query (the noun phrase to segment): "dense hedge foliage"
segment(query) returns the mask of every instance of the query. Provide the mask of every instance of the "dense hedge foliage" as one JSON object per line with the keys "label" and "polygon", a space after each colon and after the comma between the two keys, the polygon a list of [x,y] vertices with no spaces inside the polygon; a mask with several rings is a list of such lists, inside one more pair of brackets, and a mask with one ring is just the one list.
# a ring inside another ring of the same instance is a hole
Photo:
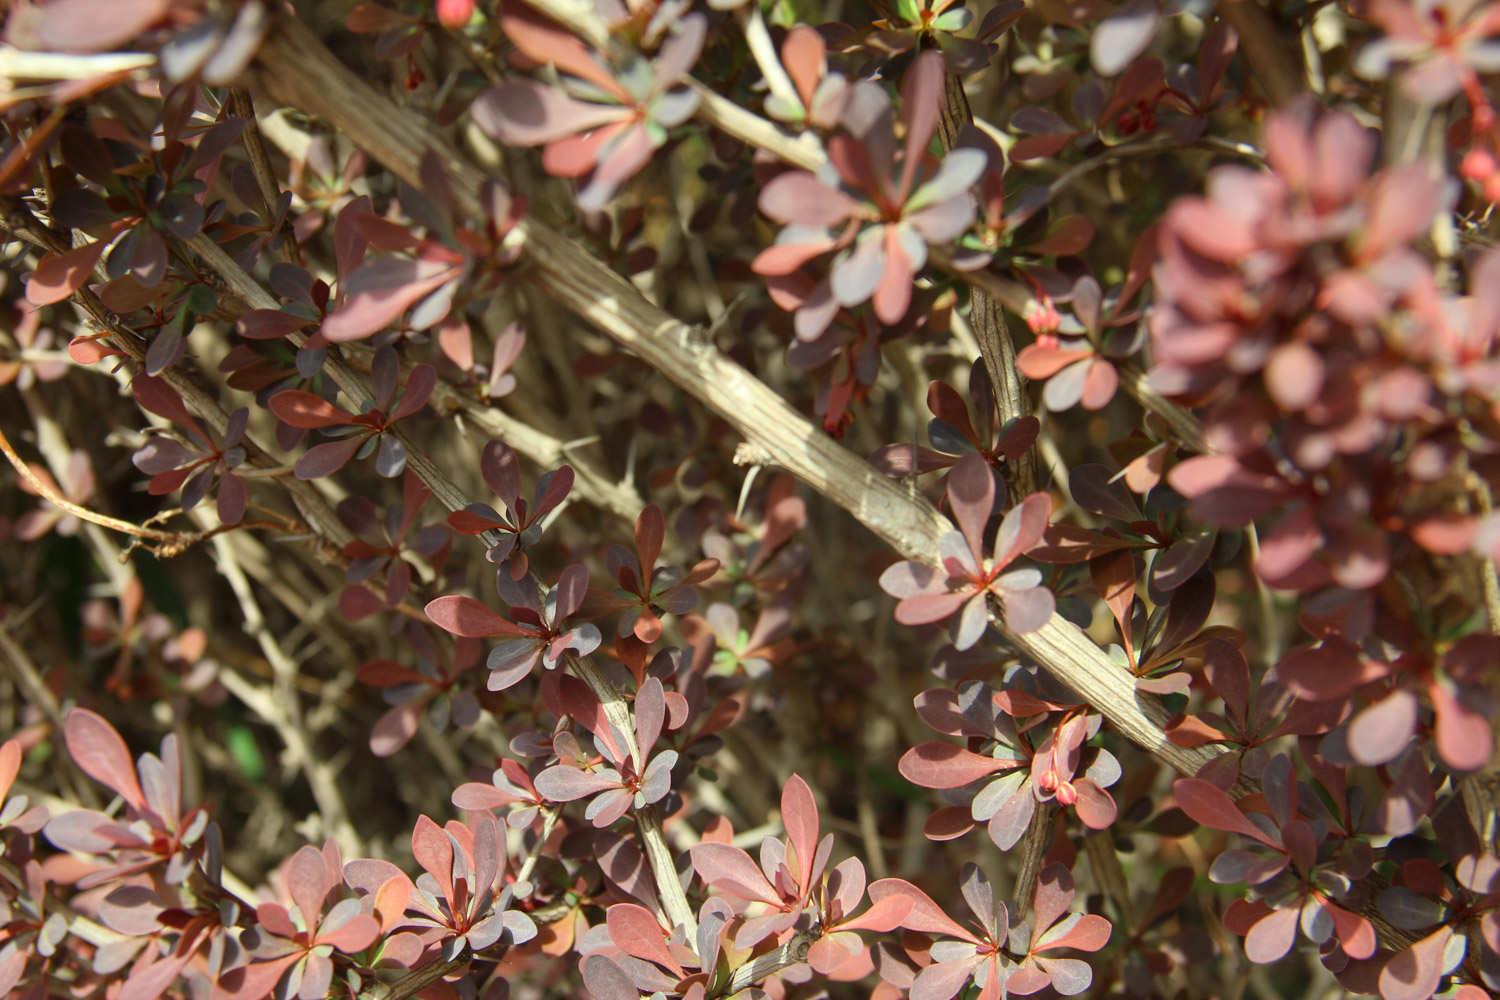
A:
{"label": "dense hedge foliage", "polygon": [[0,448],[8,459],[0,531],[0,994],[121,1000],[740,997],[1277,996],[1485,997],[1500,989],[1500,765],[1492,729],[1500,680],[1500,250],[1499,4],[1478,0],[901,0],[868,4],[778,0],[457,0],[295,4],[265,0],[12,0],[0,52]]}

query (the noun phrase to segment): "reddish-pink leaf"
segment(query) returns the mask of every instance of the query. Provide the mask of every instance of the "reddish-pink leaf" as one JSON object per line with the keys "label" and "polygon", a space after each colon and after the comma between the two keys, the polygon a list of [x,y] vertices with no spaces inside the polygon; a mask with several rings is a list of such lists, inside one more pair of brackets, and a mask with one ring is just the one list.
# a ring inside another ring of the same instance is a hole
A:
{"label": "reddish-pink leaf", "polygon": [[351,420],[351,415],[316,394],[303,390],[283,390],[271,397],[268,403],[269,409],[281,420],[291,426],[304,429],[315,429],[348,424]]}
{"label": "reddish-pink leaf", "polygon": [[1044,379],[1049,378],[1077,361],[1081,361],[1095,353],[1087,348],[1077,349],[1062,348],[1041,343],[1028,343],[1016,357],[1016,366],[1026,378]]}
{"label": "reddish-pink leaf", "polygon": [[422,705],[417,702],[409,702],[391,708],[381,715],[371,729],[369,744],[372,753],[378,757],[390,757],[408,744],[417,731]]}
{"label": "reddish-pink leaf", "polygon": [[1074,809],[1080,820],[1090,829],[1103,830],[1113,824],[1117,816],[1117,805],[1110,794],[1091,779],[1082,778],[1072,783],[1078,797],[1074,803]]}
{"label": "reddish-pink leaf", "polygon": [[787,839],[795,854],[798,885],[804,890],[810,888],[810,881],[818,839],[820,823],[818,809],[810,789],[802,778],[794,773],[788,779],[783,788],[781,799],[782,821],[787,833]]}
{"label": "reddish-pink leaf", "polygon": [[606,918],[609,936],[616,946],[631,956],[663,966],[682,976],[683,970],[666,945],[665,934],[652,913],[640,905],[632,903],[618,903],[608,908]]}
{"label": "reddish-pink leaf", "polygon": [[998,771],[1014,766],[1013,762],[978,754],[956,745],[942,742],[928,742],[909,749],[902,755],[897,769],[908,781],[926,788],[941,789],[958,788]]}
{"label": "reddish-pink leaf", "polygon": [[501,635],[520,637],[526,635],[520,628],[474,599],[461,595],[450,595],[437,598],[427,604],[424,610],[430,620],[446,631],[458,636],[469,638],[485,638]]}
{"label": "reddish-pink leaf", "polygon": [[70,755],[84,773],[119,794],[137,812],[146,810],[145,799],[127,746],[117,731],[101,716],[86,709],[74,708],[65,719],[65,742]]}
{"label": "reddish-pink leaf", "polygon": [[51,254],[42,258],[26,284],[26,299],[35,306],[46,306],[62,301],[79,290],[89,278],[108,241],[100,240],[60,254]]}
{"label": "reddish-pink leaf", "polygon": [[312,447],[300,457],[294,467],[294,473],[300,479],[308,480],[323,477],[337,471],[350,461],[367,438],[357,435],[338,440],[332,441]]}
{"label": "reddish-pink leaf", "polygon": [[3,804],[18,773],[22,757],[22,752],[19,742],[15,739],[10,739],[0,746],[0,804]]}
{"label": "reddish-pink leaf", "polygon": [[1205,780],[1194,778],[1182,778],[1173,783],[1173,793],[1178,807],[1192,819],[1202,825],[1218,830],[1242,834],[1277,850],[1281,846],[1251,822],[1225,791]]}
{"label": "reddish-pink leaf", "polygon": [[248,339],[263,340],[281,339],[307,325],[309,321],[305,318],[276,309],[256,309],[243,314],[236,323],[236,331],[239,335]]}
{"label": "reddish-pink leaf", "polygon": [[1294,905],[1271,912],[1254,924],[1245,938],[1245,949],[1247,957],[1254,963],[1263,964],[1277,961],[1289,951],[1295,939],[1300,909]]}
{"label": "reddish-pink leaf", "polygon": [[310,845],[304,845],[290,858],[285,870],[286,885],[293,901],[301,912],[305,927],[314,928],[321,919],[324,900],[331,885],[328,880],[322,852]]}
{"label": "reddish-pink leaf", "polygon": [[1490,757],[1492,742],[1492,730],[1487,716],[1465,705],[1440,681],[1429,685],[1429,695],[1436,713],[1434,740],[1439,754],[1447,765],[1457,770],[1468,771],[1483,767]]}
{"label": "reddish-pink leaf", "polygon": [[1275,666],[1275,677],[1298,697],[1314,700],[1324,700],[1342,697],[1361,685],[1379,677],[1385,671],[1377,664],[1367,661],[1351,643],[1342,639],[1330,639],[1316,646],[1301,646],[1288,651]]}
{"label": "reddish-pink leaf", "polygon": [[874,904],[892,896],[900,896],[909,900],[911,907],[900,925],[907,929],[921,933],[978,943],[977,937],[965,928],[954,921],[922,890],[906,880],[898,878],[889,878],[876,881],[869,886],[868,895]]}
{"label": "reddish-pink leaf", "polygon": [[1064,948],[1088,952],[1098,951],[1106,945],[1112,933],[1112,926],[1109,920],[1097,914],[1084,914],[1067,932],[1056,938],[1044,937],[1045,942],[1033,948],[1033,953],[1037,953]]}
{"label": "reddish-pink leaf", "polygon": [[1350,754],[1358,762],[1367,766],[1374,766],[1386,763],[1398,756],[1409,744],[1416,727],[1419,705],[1415,696],[1407,690],[1397,689],[1380,701],[1359,711],[1350,722],[1347,738]]}
{"label": "reddish-pink leaf", "polygon": [[1472,547],[1478,526],[1477,520],[1472,516],[1451,512],[1435,514],[1416,523],[1409,529],[1413,539],[1427,551],[1440,555],[1459,555]]}
{"label": "reddish-pink leaf", "polygon": [[1375,952],[1377,944],[1374,928],[1368,919],[1345,909],[1325,898],[1322,906],[1333,920],[1336,934],[1343,949],[1351,958],[1364,959],[1371,957]]}
{"label": "reddish-pink leaf", "polygon": [[592,954],[584,958],[580,966],[580,971],[589,996],[596,1000],[639,1000],[640,993],[621,967],[603,954]]}
{"label": "reddish-pink leaf", "polygon": [[1092,559],[1089,564],[1090,574],[1095,591],[1111,612],[1124,642],[1127,654],[1134,658],[1129,625],[1130,611],[1135,595],[1136,569],[1133,554],[1128,551],[1118,551]]}
{"label": "reddish-pink leaf", "polygon": [[759,900],[776,905],[780,905],[780,896],[767,880],[761,870],[745,851],[727,844],[711,843],[700,843],[691,849],[692,864],[699,877],[707,884],[723,892],[748,900]]}
{"label": "reddish-pink leaf", "polygon": [[105,5],[92,0],[52,0],[39,6],[36,15],[35,40],[42,48],[66,52],[97,52],[112,49],[130,41],[166,15],[171,7],[171,0],[113,0]]}
{"label": "reddish-pink leaf", "polygon": [[913,899],[906,895],[897,893],[885,896],[877,901],[858,916],[839,924],[840,930],[866,930],[881,933],[886,933],[900,927],[907,918],[913,907]]}
{"label": "reddish-pink leaf", "polygon": [[985,525],[993,508],[995,495],[994,477],[987,462],[977,453],[969,452],[955,464],[948,477],[947,494],[950,508],[976,558],[982,558],[983,548],[982,538]]}
{"label": "reddish-pink leaf", "polygon": [[565,763],[549,767],[538,774],[535,780],[535,787],[540,795],[552,802],[570,802],[621,786],[619,781],[601,773],[584,771]]}
{"label": "reddish-pink leaf", "polygon": [[426,815],[420,815],[415,825],[411,839],[412,854],[417,863],[435,879],[446,898],[452,899],[453,846],[448,834]]}
{"label": "reddish-pink leaf", "polygon": [[131,381],[131,390],[138,404],[149,412],[173,422],[191,426],[192,419],[179,393],[162,378],[139,373]]}
{"label": "reddish-pink leaf", "polygon": [[894,618],[899,624],[915,626],[929,624],[948,618],[972,596],[967,592],[950,592],[946,593],[918,594],[904,599],[898,603],[894,613]]}
{"label": "reddish-pink leaf", "polygon": [[321,328],[324,338],[335,343],[363,339],[395,323],[408,308],[457,275],[457,268],[450,262],[441,260],[413,259],[392,256],[375,258],[359,266],[343,283],[344,302],[325,318]]}
{"label": "reddish-pink leaf", "polygon": [[1443,956],[1453,932],[1450,927],[1444,926],[1390,958],[1382,969],[1379,980],[1380,994],[1384,1000],[1426,1000],[1434,994],[1439,984],[1443,969]]}
{"label": "reddish-pink leaf", "polygon": [[819,81],[825,69],[826,46],[820,33],[810,25],[800,24],[789,30],[780,50],[782,61],[803,103],[809,109]]}
{"label": "reddish-pink leaf", "polygon": [[538,64],[553,64],[561,71],[592,83],[610,94],[623,104],[630,105],[634,100],[600,63],[584,43],[572,34],[535,13],[518,6],[506,4],[501,7],[498,20],[503,31],[519,51]]}

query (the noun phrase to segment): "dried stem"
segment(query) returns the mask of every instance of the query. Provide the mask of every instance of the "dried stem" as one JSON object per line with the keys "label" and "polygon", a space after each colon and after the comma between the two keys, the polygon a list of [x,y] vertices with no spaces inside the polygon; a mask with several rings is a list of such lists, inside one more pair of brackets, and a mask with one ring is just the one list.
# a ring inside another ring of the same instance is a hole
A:
{"label": "dried stem", "polygon": [[[988,290],[971,285],[969,321],[979,345],[985,368],[990,380],[1002,425],[1029,415],[1031,410],[1024,383],[1016,364],[1016,348],[1006,323],[1001,302]],[[940,134],[945,148],[951,149],[965,127],[972,125],[973,115],[959,75],[948,73],[946,77],[940,117]],[[1006,467],[1015,495],[1022,496],[1035,491],[1038,485],[1038,463],[1033,451],[1029,448],[1026,453]]]}
{"label": "dried stem", "polygon": [[1223,0],[1218,6],[1218,13],[1235,29],[1253,75],[1274,105],[1285,105],[1306,89],[1304,73],[1288,53],[1296,51],[1296,45],[1283,40],[1269,16],[1257,0]]}
{"label": "dried stem", "polygon": [[[689,903],[654,808],[635,810],[639,834],[667,919],[675,926],[683,927],[689,940],[693,939],[697,931],[696,918]],[[625,743],[627,752],[639,768],[644,767],[644,755],[651,749],[638,747],[632,714],[622,695],[606,675],[586,658],[569,657],[568,664],[590,688],[601,702],[607,720]]]}
{"label": "dried stem", "polygon": [[1012,895],[1012,907],[1017,921],[1023,918],[1030,908],[1036,882],[1041,870],[1046,852],[1051,843],[1054,826],[1055,811],[1047,802],[1038,805],[1019,845],[1019,866]]}
{"label": "dried stem", "polygon": [[[219,571],[229,584],[239,604],[245,631],[253,636],[272,668],[273,678],[270,695],[247,704],[273,727],[306,777],[324,826],[348,855],[357,856],[363,851],[359,836],[353,826],[333,768],[311,747],[297,692],[298,665],[285,651],[267,625],[253,590],[238,562],[230,538],[219,537],[214,539]],[[236,693],[244,700],[244,688]]]}
{"label": "dried stem", "polygon": [[57,507],[85,521],[135,537],[159,543],[153,550],[157,555],[166,556],[178,554],[205,537],[205,533],[186,533],[166,531],[140,525],[91,510],[69,500],[31,468],[18,454],[4,433],[0,430],[0,450],[21,478],[38,494]]}

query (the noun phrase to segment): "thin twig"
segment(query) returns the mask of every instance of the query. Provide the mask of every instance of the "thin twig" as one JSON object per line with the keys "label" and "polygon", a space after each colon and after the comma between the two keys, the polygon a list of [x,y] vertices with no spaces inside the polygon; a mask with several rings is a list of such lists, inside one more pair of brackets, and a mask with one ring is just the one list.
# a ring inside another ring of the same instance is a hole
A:
{"label": "thin twig", "polygon": [[[989,377],[1002,426],[1029,415],[1032,408],[1027,397],[1024,381],[1016,365],[1017,353],[1000,302],[986,289],[971,285],[969,321],[978,342],[985,369]],[[963,129],[973,123],[972,111],[958,74],[947,73],[940,117],[940,134],[945,148],[952,149]],[[1006,471],[1015,495],[1026,495],[1036,490],[1039,481],[1037,457],[1031,448],[1016,460],[1007,464]]]}
{"label": "thin twig", "polygon": [[205,537],[204,533],[188,533],[167,531],[143,526],[95,511],[69,500],[49,482],[38,475],[18,454],[4,433],[0,430],[0,450],[21,478],[40,496],[60,509],[85,521],[138,538],[160,543],[152,548],[155,554],[165,557],[178,554]]}
{"label": "thin twig", "polygon": [[[675,926],[683,927],[688,938],[693,939],[697,931],[696,918],[688,901],[654,808],[636,810],[637,825],[648,864],[651,869],[666,917]],[[607,721],[618,733],[638,769],[644,767],[644,755],[651,749],[638,746],[631,710],[613,683],[599,668],[586,658],[568,657],[568,665],[590,688],[601,703]]]}

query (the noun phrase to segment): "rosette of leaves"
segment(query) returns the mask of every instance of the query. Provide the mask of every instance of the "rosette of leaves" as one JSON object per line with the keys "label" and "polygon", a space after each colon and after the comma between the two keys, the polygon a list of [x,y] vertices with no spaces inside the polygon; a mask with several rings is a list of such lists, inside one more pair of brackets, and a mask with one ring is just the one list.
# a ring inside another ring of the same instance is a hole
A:
{"label": "rosette of leaves", "polygon": [[696,586],[712,577],[719,569],[718,560],[711,558],[701,560],[685,572],[677,567],[656,568],[665,537],[665,523],[660,508],[647,504],[635,522],[635,551],[613,543],[606,552],[606,565],[617,586],[616,592],[608,597],[609,602],[624,609],[618,624],[617,635],[633,635],[643,643],[654,643],[662,634],[661,614],[685,614],[697,607],[699,598]]}
{"label": "rosette of leaves", "polygon": [[451,800],[455,807],[466,810],[492,810],[504,807],[512,807],[506,815],[506,825],[512,829],[525,829],[531,825],[546,806],[546,800],[536,788],[531,776],[518,761],[507,758],[501,760],[488,783],[466,782],[454,790]]}
{"label": "rosette of leaves", "polygon": [[793,610],[785,603],[773,603],[763,608],[750,629],[743,628],[738,610],[729,604],[717,601],[705,610],[703,618],[714,638],[716,647],[713,656],[713,664],[716,671],[732,675],[742,669],[750,679],[765,678],[778,660],[784,659],[795,644],[789,637]]}
{"label": "rosette of leaves", "polygon": [[[435,155],[428,153],[419,166],[422,190],[404,187],[399,197],[403,211],[427,232],[420,237],[412,228],[375,214],[367,197],[351,201],[340,214],[336,229],[346,231],[340,244],[338,298],[318,329],[322,339],[334,343],[362,340],[398,323],[412,331],[426,331],[458,316],[454,309],[492,294],[519,251],[505,245],[505,237],[520,219],[524,205],[496,182],[487,182],[478,193],[483,216],[477,226],[459,210],[445,170]],[[371,248],[381,253],[365,259]]]}
{"label": "rosette of leaves", "polygon": [[1232,785],[1241,772],[1259,774],[1269,758],[1269,745],[1275,740],[1300,728],[1287,717],[1294,700],[1285,687],[1269,676],[1254,684],[1245,654],[1237,646],[1222,640],[1211,640],[1202,647],[1203,670],[1201,676],[1207,687],[1223,701],[1223,711],[1180,716],[1167,727],[1168,737],[1178,746],[1197,747],[1213,743],[1226,744],[1231,750],[1211,762],[1199,776],[1212,778],[1222,785]]}
{"label": "rosette of leaves", "polygon": [[1036,441],[1041,423],[1034,417],[1021,417],[1001,424],[992,385],[982,359],[974,359],[969,374],[969,402],[948,383],[936,379],[929,383],[926,404],[933,416],[926,427],[931,448],[897,443],[884,446],[871,455],[870,462],[888,477],[899,478],[941,469],[949,469],[968,453],[978,453],[991,466],[999,467],[1024,455]]}
{"label": "rosette of leaves", "polygon": [[241,944],[248,950],[252,960],[235,984],[234,995],[257,998],[275,990],[278,996],[303,1000],[318,1000],[326,996],[336,971],[335,955],[352,956],[369,948],[380,937],[381,927],[374,917],[364,912],[359,898],[341,898],[324,912],[331,893],[343,885],[343,861],[336,845],[331,840],[322,851],[310,845],[301,847],[286,863],[280,875],[292,907],[280,902],[265,902],[255,907],[256,926],[242,936]]}
{"label": "rosette of leaves", "polygon": [[104,718],[86,709],[72,709],[65,719],[64,739],[68,752],[80,770],[121,797],[125,805],[124,816],[116,817],[89,810],[75,810],[54,815],[43,828],[44,835],[59,848],[106,858],[76,881],[79,888],[91,888],[147,872],[158,875],[169,885],[180,885],[188,878],[204,849],[209,817],[203,809],[183,805],[181,763],[175,734],[164,737],[159,756],[145,753],[133,764],[122,737]]}
{"label": "rosette of leaves", "polygon": [[[76,535],[82,523],[77,516],[46,499],[29,480],[23,478],[17,484],[23,492],[40,497],[38,506],[19,516],[14,523],[15,537],[23,541],[34,541],[54,532],[63,537]],[[69,453],[67,464],[63,470],[63,483],[59,484],[47,469],[38,464],[28,463],[31,473],[42,483],[70,502],[84,507],[92,497],[98,484],[88,452],[77,448]]]}
{"label": "rosette of leaves", "polygon": [[964,746],[936,740],[907,749],[897,766],[901,775],[916,785],[945,791],[948,802],[963,803],[938,809],[929,820],[924,832],[932,840],[950,840],[966,834],[977,823],[985,824],[988,835],[1002,850],[1010,850],[1021,838],[1040,804],[1051,801],[1071,810],[1091,829],[1105,829],[1113,823],[1119,810],[1106,789],[1120,780],[1121,768],[1115,757],[1103,748],[1086,745],[1097,734],[1101,719],[1068,705],[1046,699],[1019,686],[999,692],[980,682],[967,682],[955,690],[941,688],[925,691],[914,700],[919,715],[929,726],[947,735],[964,737]]}
{"label": "rosette of leaves", "polygon": [[[339,612],[349,621],[357,621],[376,613],[397,607],[405,598],[410,587],[413,572],[412,557],[419,557],[441,572],[451,547],[451,537],[448,527],[439,523],[417,527],[418,519],[432,492],[409,468],[403,476],[403,499],[382,511],[366,497],[349,497],[339,503],[335,513],[356,537],[344,545],[343,554],[351,560],[345,572],[346,587],[339,595]],[[369,583],[383,574],[385,586],[378,590]]]}
{"label": "rosette of leaves", "polygon": [[529,502],[521,497],[519,457],[511,447],[500,441],[489,441],[481,451],[480,472],[486,483],[504,506],[503,514],[488,504],[475,503],[449,515],[448,523],[455,531],[469,535],[496,533],[501,537],[491,544],[487,552],[487,558],[506,567],[512,577],[518,579],[525,574],[527,565],[526,550],[541,538],[547,516],[567,498],[574,481],[574,471],[566,464],[539,477]]}
{"label": "rosette of leaves", "polygon": [[1009,907],[996,897],[987,878],[978,866],[967,862],[961,873],[960,892],[974,919],[968,927],[956,922],[922,890],[902,879],[884,879],[871,886],[870,895],[877,903],[891,896],[903,896],[913,904],[900,926],[935,940],[926,949],[931,961],[908,983],[911,1000],[949,1000],[973,984],[980,999],[997,1000],[1008,995],[1031,995],[1049,987],[1064,996],[1080,994],[1092,984],[1092,969],[1086,961],[1055,954],[1060,951],[1097,952],[1107,944],[1113,929],[1108,919],[1096,914],[1070,912],[1075,893],[1072,875],[1061,863],[1048,864],[1038,876],[1029,917],[1012,925]]}
{"label": "rosette of leaves", "polygon": [[1279,961],[1293,945],[1299,926],[1308,938],[1321,946],[1334,941],[1351,959],[1369,958],[1376,950],[1375,930],[1368,920],[1336,900],[1347,897],[1356,880],[1370,873],[1371,855],[1368,846],[1331,833],[1329,825],[1300,816],[1298,809],[1299,787],[1289,758],[1280,754],[1269,762],[1261,776],[1268,812],[1245,812],[1226,791],[1201,778],[1178,779],[1173,786],[1174,801],[1190,818],[1204,826],[1245,836],[1255,844],[1249,848],[1233,848],[1220,854],[1210,869],[1210,879],[1221,884],[1245,883],[1252,887],[1254,899],[1237,901],[1225,915],[1226,926],[1245,935],[1245,954],[1257,964]]}
{"label": "rosette of leaves", "polygon": [[807,523],[807,504],[796,492],[796,481],[789,475],[778,473],[772,477],[759,504],[761,514],[757,520],[751,512],[741,512],[722,528],[712,527],[703,532],[701,546],[706,557],[718,559],[722,578],[733,587],[733,604],[772,599],[795,588],[801,580],[808,558],[808,549],[798,536]]}
{"label": "rosette of leaves", "polygon": [[719,960],[724,951],[724,936],[734,914],[723,900],[711,896],[698,911],[698,932],[690,941],[683,928],[666,929],[652,910],[633,902],[617,903],[608,907],[604,926],[597,926],[578,943],[583,956],[579,967],[585,986],[596,1000],[636,1000],[641,993],[693,1000],[706,1000],[708,989],[723,968]]}
{"label": "rosette of leaves", "polygon": [[1492,5],[1461,0],[1372,0],[1361,15],[1379,26],[1383,33],[1361,49],[1354,66],[1359,75],[1376,80],[1388,79],[1397,65],[1402,67],[1395,78],[1407,97],[1428,105],[1443,104],[1464,90],[1481,92],[1478,77],[1500,71],[1500,19]]}
{"label": "rosette of leaves", "polygon": [[[1449,872],[1425,858],[1407,859],[1399,868],[1396,884],[1381,891],[1375,901],[1383,917],[1402,930],[1423,934],[1416,942],[1392,956],[1380,971],[1379,988],[1383,1000],[1423,1000],[1439,990],[1442,978],[1466,966],[1480,970],[1480,983],[1491,991],[1500,987],[1500,856],[1482,850],[1458,858]],[[1464,1000],[1483,1000],[1479,984],[1469,984],[1453,995]]]}
{"label": "rosette of leaves", "polygon": [[967,75],[986,69],[995,57],[998,39],[1025,12],[1025,5],[1019,0],[1005,0],[988,10],[977,23],[973,11],[956,0],[895,0],[895,16],[874,21],[875,31],[865,41],[870,48],[887,53],[903,53],[921,47],[924,42],[936,45],[956,74]]}
{"label": "rosette of leaves", "polygon": [[[1066,565],[1087,562],[1097,591],[1120,622],[1128,610],[1123,586],[1126,574],[1119,560],[1122,553],[1153,553],[1147,578],[1148,593],[1156,604],[1168,604],[1171,594],[1197,576],[1214,553],[1219,532],[1196,524],[1175,509],[1169,491],[1149,492],[1144,510],[1122,480],[1105,465],[1086,462],[1069,471],[1069,490],[1076,505],[1103,524],[1093,528],[1060,522],[1048,525],[1041,544],[1030,554],[1038,561]],[[1129,577],[1135,579],[1133,564]]]}
{"label": "rosette of leaves", "polygon": [[300,479],[313,479],[333,474],[353,459],[375,456],[375,472],[388,479],[401,475],[406,466],[406,448],[392,428],[399,422],[424,409],[436,384],[436,372],[431,365],[419,364],[412,369],[398,398],[399,362],[395,350],[388,346],[376,352],[372,368],[373,399],[356,415],[309,391],[295,389],[279,392],[268,400],[269,410],[285,423],[297,429],[320,429],[335,440],[313,446],[298,459],[293,472]]}
{"label": "rosette of leaves", "polygon": [[578,205],[586,211],[602,211],[620,186],[647,165],[654,151],[667,142],[670,130],[688,120],[698,107],[698,94],[682,84],[697,59],[706,35],[707,23],[702,14],[690,13],[675,22],[652,60],[637,52],[625,53],[615,66],[568,32],[520,5],[504,4],[497,17],[500,27],[522,55],[535,64],[554,66],[558,81],[555,85],[527,79],[511,79],[480,94],[470,110],[477,125],[491,137],[509,146],[544,146],[542,165],[552,176],[587,179],[578,194]]}
{"label": "rosette of leaves", "polygon": [[[783,226],[775,244],[758,254],[751,266],[772,288],[795,301],[795,327],[800,338],[813,339],[829,325],[838,309],[871,301],[876,318],[888,325],[899,323],[911,303],[914,278],[926,263],[928,247],[948,244],[967,231],[974,219],[976,202],[969,190],[986,167],[986,156],[977,149],[958,149],[947,154],[933,170],[927,148],[937,126],[945,70],[940,54],[928,51],[916,58],[902,83],[903,142],[898,148],[890,100],[882,86],[866,79],[854,85],[845,108],[842,131],[827,140],[830,165],[821,172],[789,171],[772,179],[760,192],[760,211]],[[804,291],[795,277],[806,265],[828,253],[835,254],[828,275]]]}
{"label": "rosette of leaves", "polygon": [[560,733],[554,742],[559,762],[541,771],[534,780],[536,790],[549,802],[568,802],[589,798],[584,817],[597,828],[607,827],[633,809],[642,810],[664,799],[671,790],[671,772],[678,760],[677,752],[669,749],[653,754],[653,748],[667,725],[666,702],[661,681],[651,676],[639,690],[634,701],[636,754],[626,753],[623,743],[607,721],[593,721],[594,741],[603,761],[584,755],[572,733]]}
{"label": "rosette of leaves", "polygon": [[[1087,410],[1100,410],[1113,399],[1119,383],[1118,362],[1140,350],[1145,330],[1135,325],[1138,315],[1106,316],[1100,285],[1092,276],[1086,275],[1075,281],[1071,294],[1072,314],[1063,320],[1056,333],[1038,335],[1036,341],[1021,350],[1016,359],[1017,370],[1030,379],[1045,382],[1042,398],[1049,411],[1060,412],[1080,404]],[[1130,324],[1135,333],[1122,336],[1107,336],[1110,328]],[[1114,302],[1111,313],[1119,306]]]}
{"label": "rosette of leaves", "polygon": [[[100,291],[107,304],[122,305],[125,300],[153,301],[169,272],[168,238],[187,240],[198,234],[209,220],[203,176],[213,176],[223,155],[240,136],[245,120],[232,117],[207,127],[193,127],[193,135],[169,122],[159,148],[142,145],[134,150],[119,142],[108,143],[85,125],[64,129],[59,145],[66,169],[58,172],[51,205],[53,221],[98,238],[62,253],[44,255],[26,284],[26,297],[34,306],[54,304],[74,294],[93,278],[101,257],[107,282]],[[148,352],[148,370],[154,375],[180,357],[192,316],[203,317],[215,309],[214,296],[202,285],[188,283],[174,308],[158,312],[170,316],[153,339]]]}
{"label": "rosette of leaves", "polygon": [[587,656],[598,648],[602,640],[599,630],[589,621],[570,627],[567,621],[579,611],[588,589],[588,570],[581,564],[572,564],[562,571],[556,584],[540,595],[530,580],[514,581],[504,572],[497,574],[502,598],[510,604],[509,620],[469,597],[453,594],[429,602],[425,609],[428,618],[447,632],[463,638],[504,637],[504,641],[492,648],[485,663],[491,672],[487,685],[490,691],[504,690],[522,681],[539,662],[548,670],[555,670],[565,656]]}
{"label": "rosette of leaves", "polygon": [[188,411],[180,395],[167,383],[153,376],[139,373],[130,383],[135,398],[142,408],[186,429],[188,439],[196,439],[197,448],[164,434],[152,434],[146,443],[132,455],[132,462],[137,469],[151,477],[147,489],[153,495],[164,495],[180,488],[182,510],[192,510],[217,484],[217,515],[221,523],[228,525],[238,524],[244,517],[248,500],[245,482],[235,471],[245,462],[246,454],[242,441],[248,424],[249,410],[242,407],[230,415],[223,440],[218,443]]}
{"label": "rosette of leaves", "polygon": [[735,948],[751,948],[770,937],[779,942],[788,937],[810,904],[814,890],[821,882],[832,850],[833,834],[820,837],[820,816],[810,788],[799,775],[793,774],[783,786],[780,802],[786,839],[767,838],[762,842],[758,864],[743,850],[728,843],[702,842],[690,850],[694,872],[711,890],[728,901],[744,918],[734,938]]}
{"label": "rosette of leaves", "polygon": [[1051,501],[1047,493],[1034,493],[1009,510],[1001,521],[988,557],[982,540],[995,502],[996,488],[992,469],[977,453],[969,453],[956,464],[949,475],[946,494],[959,530],[948,532],[940,541],[939,559],[942,569],[917,561],[898,562],[881,574],[880,586],[898,601],[894,619],[904,625],[925,625],[955,618],[949,629],[954,646],[961,651],[972,647],[982,636],[989,622],[988,596],[994,595],[1002,606],[1007,627],[1020,634],[1040,628],[1054,613],[1055,603],[1052,593],[1042,585],[1042,574],[1035,568],[1008,569],[1012,563],[1041,540],[1050,513]]}
{"label": "rosette of leaves", "polygon": [[418,817],[411,839],[412,855],[425,872],[417,878],[407,906],[406,926],[437,940],[445,960],[455,959],[466,951],[479,952],[503,940],[519,945],[536,937],[536,925],[526,913],[509,908],[511,892],[496,892],[508,860],[505,840],[496,818],[487,811],[471,814],[468,824],[451,820],[442,828],[425,815]]}
{"label": "rosette of leaves", "polygon": [[473,727],[481,717],[482,710],[474,692],[458,686],[460,681],[480,660],[483,646],[475,640],[457,639],[450,655],[444,658],[434,649],[425,631],[417,630],[423,638],[413,643],[417,653],[415,667],[409,667],[389,659],[372,660],[361,664],[355,676],[362,683],[381,690],[382,699],[392,707],[382,714],[371,729],[369,744],[372,753],[380,757],[389,757],[407,745],[415,734],[424,715],[435,732],[442,733],[451,723],[465,729]]}

